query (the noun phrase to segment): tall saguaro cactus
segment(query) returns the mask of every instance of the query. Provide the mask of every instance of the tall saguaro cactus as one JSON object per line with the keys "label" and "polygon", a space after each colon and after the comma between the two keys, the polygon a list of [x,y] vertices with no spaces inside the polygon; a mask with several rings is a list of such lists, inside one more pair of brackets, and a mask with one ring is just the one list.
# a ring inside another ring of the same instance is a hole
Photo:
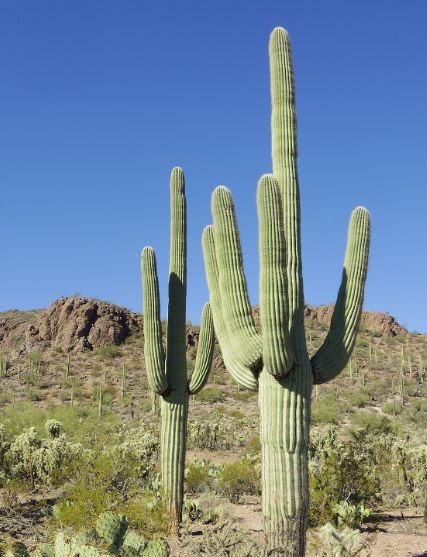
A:
{"label": "tall saguaro cactus", "polygon": [[289,37],[283,28],[275,28],[270,38],[270,59],[272,106],[272,143],[273,175],[265,175],[259,180],[257,198],[259,225],[260,289],[260,310],[261,332],[256,329],[251,310],[243,268],[239,237],[231,194],[224,186],[214,190],[212,201],[213,224],[206,228],[203,235],[205,266],[216,333],[221,346],[226,367],[241,386],[251,389],[259,389],[260,435],[262,450],[262,476],[263,510],[267,538],[272,555],[304,556],[308,503],[308,445],[312,385],[327,381],[335,376],[345,367],[353,348],[361,314],[368,259],[370,227],[368,212],[360,206],[351,215],[342,280],[329,331],[323,345],[310,360],[305,340],[303,283],[301,261],[299,194],[296,161],[297,152],[293,73]]}
{"label": "tall saguaro cactus", "polygon": [[149,247],[145,247],[141,256],[141,265],[143,284],[144,328],[145,341],[144,348],[147,373],[150,389],[161,397],[161,476],[163,496],[170,512],[172,531],[177,531],[182,515],[184,475],[189,395],[200,392],[207,380],[212,360],[214,340],[213,322],[209,303],[203,307],[198,350],[193,374],[190,381],[187,380],[186,347],[186,208],[184,174],[180,168],[174,168],[171,175],[170,186],[171,211],[169,289],[167,337],[166,354],[163,346],[160,313],[159,284],[157,274],[155,252]]}

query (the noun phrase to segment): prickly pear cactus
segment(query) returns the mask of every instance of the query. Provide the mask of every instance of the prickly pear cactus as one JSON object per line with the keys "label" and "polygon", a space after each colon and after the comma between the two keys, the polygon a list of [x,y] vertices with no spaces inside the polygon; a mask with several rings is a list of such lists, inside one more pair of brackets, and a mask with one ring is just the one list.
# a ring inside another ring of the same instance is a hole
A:
{"label": "prickly pear cactus", "polygon": [[142,554],[142,557],[169,557],[170,552],[169,551],[169,547],[167,543],[163,540],[154,540],[149,542],[147,547]]}
{"label": "prickly pear cactus", "polygon": [[119,546],[122,542],[128,526],[127,520],[124,516],[113,513],[113,512],[108,511],[100,514],[96,523],[96,531],[99,536],[109,544],[113,546]]}
{"label": "prickly pear cactus", "polygon": [[54,548],[55,547],[51,544],[40,544],[35,550],[31,552],[31,557],[55,557]]}
{"label": "prickly pear cactus", "polygon": [[57,533],[54,542],[54,551],[55,557],[71,557],[71,544],[66,537],[64,533],[60,532],[61,533]]}
{"label": "prickly pear cactus", "polygon": [[143,538],[134,532],[128,531],[123,541],[120,553],[122,557],[137,557],[141,555],[147,544]]}

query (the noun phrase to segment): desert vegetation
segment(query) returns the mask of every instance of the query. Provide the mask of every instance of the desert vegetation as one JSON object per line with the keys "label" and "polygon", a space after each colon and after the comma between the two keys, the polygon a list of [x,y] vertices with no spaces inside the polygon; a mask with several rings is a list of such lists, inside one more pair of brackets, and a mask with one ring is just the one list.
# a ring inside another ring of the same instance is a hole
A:
{"label": "desert vegetation", "polygon": [[[190,397],[182,527],[179,541],[169,537],[168,512],[161,498],[160,469],[160,417],[153,409],[143,357],[143,328],[138,328],[117,348],[118,354],[110,359],[110,350],[73,352],[68,381],[63,378],[68,359],[66,351],[50,347],[40,352],[41,372],[35,378],[26,355],[15,357],[4,351],[3,356],[9,363],[1,382],[0,437],[0,538],[5,549],[20,541],[31,551],[42,544],[52,544],[60,532],[68,543],[82,532],[91,537],[83,545],[95,546],[99,552],[109,549],[102,537],[96,536],[97,517],[108,511],[127,518],[127,529],[143,538],[145,544],[156,539],[166,539],[173,554],[228,555],[248,555],[262,555],[262,523],[260,511],[261,471],[257,394],[238,387],[223,366],[218,344],[214,349],[213,368],[206,385],[198,395]],[[396,516],[396,524],[420,532],[425,498],[427,443],[425,428],[427,410],[425,405],[427,344],[425,335],[406,333],[392,336],[361,328],[351,360],[336,381],[313,388],[311,437],[309,451],[309,486],[311,503],[308,518],[308,555],[326,555],[337,531],[344,547],[372,545],[376,528],[383,529],[385,516]],[[325,324],[309,317],[305,321],[307,342],[313,355],[326,337]],[[35,402],[27,395],[31,383],[41,395]],[[101,380],[104,386],[101,416],[97,388]],[[196,348],[187,343],[186,350],[189,367]],[[126,369],[126,385],[122,397],[122,368]],[[401,397],[401,376],[406,387]],[[195,337],[196,326],[186,333]]]}

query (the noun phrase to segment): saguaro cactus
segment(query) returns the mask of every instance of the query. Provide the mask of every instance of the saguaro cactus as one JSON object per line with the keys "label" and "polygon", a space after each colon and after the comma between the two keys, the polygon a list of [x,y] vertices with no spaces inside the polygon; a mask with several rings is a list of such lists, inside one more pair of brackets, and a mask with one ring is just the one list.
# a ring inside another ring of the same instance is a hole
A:
{"label": "saguaro cactus", "polygon": [[189,395],[198,393],[207,381],[212,359],[214,340],[213,323],[209,303],[203,308],[198,350],[193,374],[190,381],[187,380],[186,347],[186,210],[184,176],[180,167],[172,170],[170,185],[171,209],[169,291],[167,337],[166,355],[163,347],[160,314],[159,290],[154,250],[149,247],[144,248],[141,259],[143,284],[144,324],[145,343],[144,348],[147,372],[150,389],[161,397],[161,477],[163,494],[171,516],[171,530],[177,530],[182,516],[184,473]]}
{"label": "saguaro cactus", "polygon": [[266,534],[272,555],[304,556],[308,501],[308,473],[307,454],[312,386],[332,379],[345,367],[353,348],[362,308],[369,244],[369,214],[363,207],[356,208],[351,217],[342,280],[329,331],[323,344],[311,359],[307,350],[304,327],[304,305],[301,260],[299,194],[296,161],[296,131],[293,74],[289,38],[285,29],[275,28],[270,38],[270,59],[272,106],[272,143],[273,175],[264,175],[259,182],[257,197],[259,224],[260,290],[259,296],[261,332],[255,327],[248,296],[233,202],[230,192],[222,186],[214,191],[212,201],[213,224],[206,228],[203,235],[205,265],[215,329],[226,366],[237,382],[249,389],[259,389],[260,435],[262,450],[262,478],[263,508]]}

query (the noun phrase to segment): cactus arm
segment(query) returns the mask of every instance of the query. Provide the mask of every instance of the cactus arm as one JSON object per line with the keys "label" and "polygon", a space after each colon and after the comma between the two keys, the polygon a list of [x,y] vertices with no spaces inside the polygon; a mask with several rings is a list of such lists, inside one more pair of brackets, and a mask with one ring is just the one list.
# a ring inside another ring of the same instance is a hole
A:
{"label": "cactus arm", "polygon": [[209,304],[207,303],[202,310],[201,327],[198,348],[196,357],[195,368],[188,386],[189,394],[196,394],[203,388],[207,381],[211,367],[214,347],[214,329],[211,309]]}
{"label": "cactus arm", "polygon": [[155,253],[151,247],[145,247],[142,252],[141,257],[141,266],[143,286],[144,326],[144,350],[148,381],[151,390],[160,395],[168,391],[168,384],[165,372],[165,358],[162,340],[162,331],[160,317],[159,284],[158,280]]}
{"label": "cactus arm", "polygon": [[171,209],[170,242],[169,289],[167,339],[166,364],[166,372],[169,385],[176,390],[179,386],[177,382],[182,375],[186,375],[186,353],[185,346],[186,324],[186,211],[184,175],[182,169],[177,167],[172,170],[170,181],[170,205]]}
{"label": "cactus arm", "polygon": [[224,319],[237,359],[245,366],[258,372],[262,366],[261,359],[262,339],[255,326],[248,297],[246,281],[244,274],[240,242],[234,210],[234,206],[231,194],[227,188],[220,186],[215,189],[212,196],[212,210],[215,240],[215,250],[219,273],[219,287],[223,296],[222,310]]}
{"label": "cactus arm", "polygon": [[314,380],[315,384],[324,383],[339,374],[344,368],[352,353],[361,316],[367,270],[370,239],[370,219],[368,211],[362,207],[358,207],[352,213],[349,225],[347,246],[346,250],[342,280],[331,322],[330,329],[323,344],[311,359]]}
{"label": "cactus arm", "polygon": [[262,349],[264,369],[277,378],[284,377],[290,372],[293,362],[293,353],[288,330],[287,297],[286,270],[286,260],[280,194],[277,181],[272,175],[265,175],[259,181],[257,193],[257,201],[259,225],[260,281],[260,313],[262,337]]}
{"label": "cactus arm", "polygon": [[295,101],[293,69],[289,36],[285,29],[279,27],[274,29],[271,35],[269,43],[272,110],[271,120],[272,138],[272,151],[273,173],[279,184],[282,198],[285,243],[286,247],[287,269],[289,329],[302,338],[302,332],[295,329],[295,323],[299,323],[302,329],[304,307],[301,256],[300,225],[300,198],[296,160],[297,154]]}
{"label": "cactus arm", "polygon": [[228,371],[239,385],[250,390],[258,390],[258,382],[252,371],[246,366],[242,365],[237,358],[231,342],[231,335],[228,333],[222,309],[221,292],[219,282],[219,274],[216,256],[214,232],[214,227],[210,225],[203,230],[202,243],[206,275],[210,296],[210,304],[212,312],[215,331],[220,345],[225,365]]}

